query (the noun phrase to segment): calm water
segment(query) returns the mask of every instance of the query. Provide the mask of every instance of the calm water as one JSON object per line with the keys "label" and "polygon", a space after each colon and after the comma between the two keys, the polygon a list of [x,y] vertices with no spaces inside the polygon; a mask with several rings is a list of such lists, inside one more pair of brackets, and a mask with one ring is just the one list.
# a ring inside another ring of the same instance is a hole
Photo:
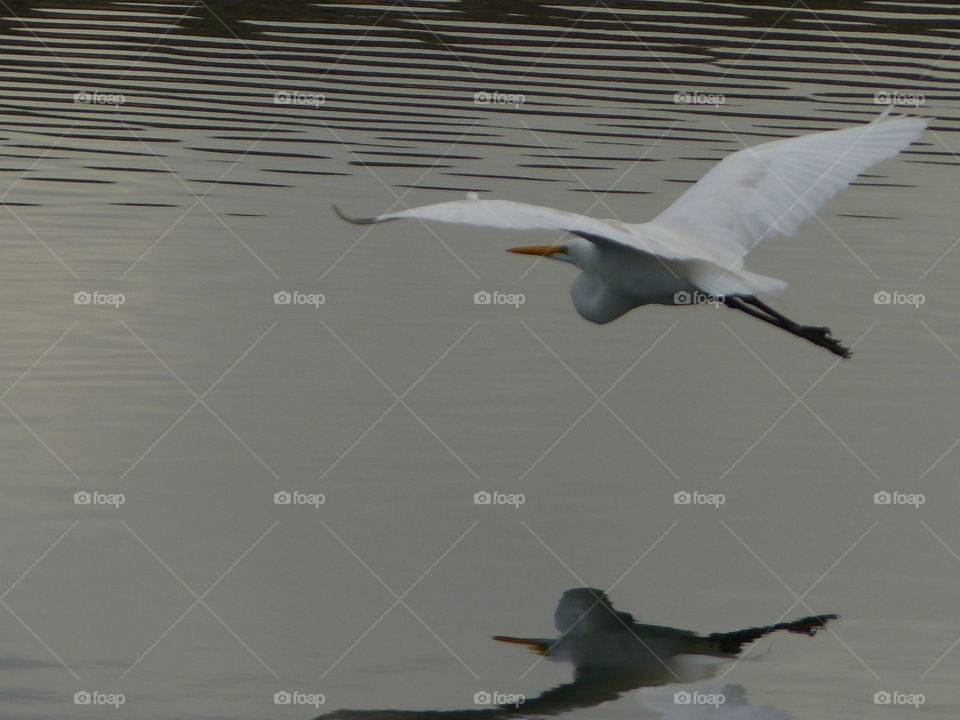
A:
{"label": "calm water", "polygon": [[[957,232],[960,13],[948,3],[845,2],[771,3],[430,1],[334,3],[18,2],[5,5],[0,32],[2,246],[0,432],[4,465],[0,522],[0,701],[8,718],[105,717],[113,710],[73,703],[76,692],[124,695],[118,718],[307,718],[341,709],[472,709],[477,691],[536,694],[571,679],[570,669],[489,639],[494,634],[550,637],[556,601],[568,587],[595,585],[640,620],[712,633],[830,611],[843,617],[815,638],[778,636],[706,686],[727,693],[726,717],[862,718],[883,712],[953,719],[960,696],[960,556],[960,447],[960,254]],[[570,268],[506,255],[505,247],[557,238],[413,223],[357,228],[335,218],[332,202],[360,214],[463,197],[468,191],[638,222],[655,215],[720,158],[744,145],[868,120],[885,94],[934,120],[917,145],[862,177],[789,241],[773,241],[751,256],[753,270],[791,281],[778,306],[806,324],[827,324],[857,352],[849,362],[725,308],[647,308],[602,328],[585,323],[569,307]],[[668,685],[570,713],[591,718],[700,718],[703,707],[677,706]],[[923,693],[920,710],[876,706],[876,692]],[[680,491],[723,494],[721,507],[674,504]],[[523,494],[523,506],[476,505],[479,491]],[[520,306],[474,304],[477,291],[522,294]],[[277,505],[273,494],[286,491],[324,496],[323,505]],[[923,494],[922,506],[874,504],[881,491]],[[274,704],[283,691],[324,695],[324,704]],[[916,305],[875,303],[881,292],[915,294]],[[275,293],[295,293],[305,304],[276,304]]]}

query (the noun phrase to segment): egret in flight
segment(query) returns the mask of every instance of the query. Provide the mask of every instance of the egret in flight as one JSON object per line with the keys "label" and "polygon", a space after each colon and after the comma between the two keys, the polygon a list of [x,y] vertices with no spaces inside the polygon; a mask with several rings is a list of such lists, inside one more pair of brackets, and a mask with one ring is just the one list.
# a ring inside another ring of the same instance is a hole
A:
{"label": "egret in flight", "polygon": [[634,671],[645,674],[648,683],[659,674],[663,682],[687,681],[691,667],[699,660],[736,658],[748,644],[774,632],[781,631],[811,635],[839,616],[832,614],[809,616],[796,620],[734,631],[701,635],[689,630],[638,623],[630,613],[615,610],[605,591],[594,588],[576,588],[564,592],[554,613],[554,624],[561,637],[553,639],[494,636],[497,641],[522,645],[548,659],[571,662],[574,666],[577,677]]}
{"label": "egret in flight", "polygon": [[603,325],[632,309],[646,304],[685,305],[709,300],[736,309],[827,349],[846,359],[852,354],[826,327],[802,326],[767,305],[756,295],[784,289],[786,282],[746,270],[743,257],[761,242],[779,235],[792,236],[801,224],[869,167],[896,154],[918,139],[929,119],[909,116],[891,117],[889,107],[872,122],[843,129],[814,133],[751,146],[726,156],[660,214],[647,223],[634,224],[593,218],[557,209],[506,200],[481,200],[472,192],[466,200],[445,202],[364,218],[352,216],[333,206],[340,218],[360,225],[399,219],[448,222],[503,229],[565,231],[575,237],[547,245],[510,248],[510,252],[551,258],[572,264],[582,270],[570,289],[575,310],[586,320]]}

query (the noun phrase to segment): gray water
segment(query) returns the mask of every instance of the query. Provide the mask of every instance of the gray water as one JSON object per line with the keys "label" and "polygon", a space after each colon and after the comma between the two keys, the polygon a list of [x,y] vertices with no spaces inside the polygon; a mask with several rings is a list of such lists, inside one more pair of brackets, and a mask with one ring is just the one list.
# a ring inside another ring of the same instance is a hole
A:
{"label": "gray water", "polygon": [[[0,526],[0,621],[3,716],[24,718],[111,717],[113,707],[75,704],[76,692],[123,694],[118,716],[134,718],[307,718],[339,709],[471,709],[478,690],[535,695],[570,678],[570,669],[490,640],[496,634],[550,637],[555,601],[571,586],[599,586],[639,620],[712,633],[830,611],[843,617],[814,639],[790,635],[769,640],[717,679],[745,698],[736,717],[861,718],[884,712],[953,718],[960,698],[960,531],[957,526],[959,318],[957,9],[948,3],[455,2],[399,3],[15,3],[0,12],[2,275],[0,286],[0,441],[4,464]],[[790,281],[777,306],[802,322],[828,326],[856,351],[849,362],[726,308],[645,308],[607,326],[589,325],[569,307],[571,268],[503,253],[511,245],[554,241],[556,237],[407,222],[360,228],[339,221],[331,203],[362,215],[478,194],[638,222],[652,217],[724,155],[756,142],[867,121],[893,93],[908,113],[933,117],[930,128],[907,152],[870,170],[790,239],[771,242],[751,255],[751,269]],[[590,718],[695,717],[701,708],[669,707],[670,686],[569,713]],[[922,693],[920,709],[875,705],[876,692]],[[681,491],[723,494],[720,507],[674,504]],[[523,494],[520,506],[474,504],[480,491]],[[923,494],[921,506],[874,504],[881,491]],[[75,504],[77,492],[123,494],[122,506]],[[281,491],[324,495],[323,505],[276,505]],[[521,294],[517,306],[475,304],[477,291]],[[322,295],[314,305],[275,304],[278,291]],[[276,692],[322,695],[324,703],[277,705]],[[881,291],[915,295],[916,304],[877,304]],[[677,93],[719,96],[714,104],[677,104]],[[522,96],[513,103],[475,102],[475,92]]]}

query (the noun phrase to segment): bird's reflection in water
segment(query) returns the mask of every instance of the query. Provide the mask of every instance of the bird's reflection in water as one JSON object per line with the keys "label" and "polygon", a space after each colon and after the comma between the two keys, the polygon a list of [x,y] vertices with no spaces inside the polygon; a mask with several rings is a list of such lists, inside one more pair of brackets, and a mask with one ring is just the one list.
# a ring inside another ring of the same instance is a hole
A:
{"label": "bird's reflection in water", "polygon": [[574,680],[548,690],[517,705],[502,705],[466,710],[403,711],[399,710],[340,710],[320,716],[317,720],[406,720],[416,716],[448,720],[469,720],[550,716],[591,707],[616,699],[625,693],[643,688],[637,697],[643,705],[670,720],[693,720],[700,717],[775,720],[789,717],[777,708],[748,705],[742,686],[705,682],[724,660],[735,658],[751,643],[777,630],[811,635],[838,616],[831,614],[805,617],[798,620],[703,636],[688,630],[637,623],[630,613],[615,610],[604,591],[593,588],[575,588],[564,593],[553,616],[560,636],[555,639],[495,636],[494,640],[521,645],[550,660],[571,662],[574,667]]}

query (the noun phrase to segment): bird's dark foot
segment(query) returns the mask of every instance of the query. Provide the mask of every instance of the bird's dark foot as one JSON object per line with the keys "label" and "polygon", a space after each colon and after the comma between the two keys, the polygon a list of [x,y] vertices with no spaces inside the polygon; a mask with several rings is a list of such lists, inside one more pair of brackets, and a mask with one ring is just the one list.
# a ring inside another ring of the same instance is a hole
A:
{"label": "bird's dark foot", "polygon": [[843,358],[847,359],[852,356],[852,351],[842,345],[840,341],[832,336],[829,328],[825,327],[805,326],[801,326],[799,332],[801,336],[818,345]]}

